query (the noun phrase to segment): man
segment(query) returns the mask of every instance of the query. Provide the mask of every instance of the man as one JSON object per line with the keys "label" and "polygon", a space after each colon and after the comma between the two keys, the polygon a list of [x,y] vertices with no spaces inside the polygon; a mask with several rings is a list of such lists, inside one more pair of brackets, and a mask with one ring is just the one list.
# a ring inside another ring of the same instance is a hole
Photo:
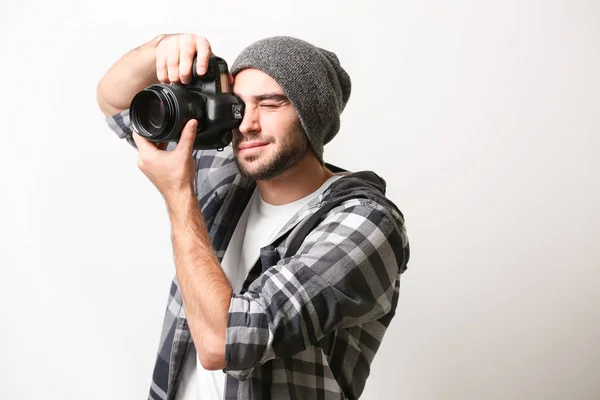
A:
{"label": "man", "polygon": [[221,151],[192,149],[197,122],[191,119],[183,129],[178,143],[156,145],[132,131],[127,108],[136,93],[153,83],[187,83],[191,80],[193,55],[198,55],[198,73],[204,73],[212,50],[205,38],[189,34],[162,35],[121,57],[98,84],[98,103],[110,127],[138,150],[138,166],[164,196],[172,227],[172,240],[176,270],[168,302],[149,399],[357,399],[363,391],[372,361],[395,311],[398,299],[400,275],[405,271],[410,254],[402,214],[385,195],[385,181],[372,172],[348,173],[323,161],[323,148],[339,131],[341,114],[350,96],[350,78],[333,53],[293,37],[270,37],[248,46],[232,64],[230,80],[234,92],[246,105],[241,125],[234,132],[232,145]]}

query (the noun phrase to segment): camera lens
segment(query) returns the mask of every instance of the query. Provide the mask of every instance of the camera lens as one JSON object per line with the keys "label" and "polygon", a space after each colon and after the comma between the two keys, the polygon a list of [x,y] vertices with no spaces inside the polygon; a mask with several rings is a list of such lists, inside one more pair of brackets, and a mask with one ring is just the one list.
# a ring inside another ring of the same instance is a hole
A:
{"label": "camera lens", "polygon": [[201,96],[179,85],[154,84],[137,93],[132,100],[130,107],[130,117],[133,128],[140,135],[154,142],[165,142],[178,141],[180,137],[182,128],[189,119],[194,118],[199,122],[200,129],[203,125],[205,102]]}
{"label": "camera lens", "polygon": [[152,141],[163,142],[174,140],[173,133],[173,129],[177,121],[177,113],[174,102],[168,91],[165,90],[158,85],[154,85],[147,88],[140,92],[133,98],[130,108],[130,118],[135,131],[142,136]]}
{"label": "camera lens", "polygon": [[159,129],[163,125],[165,118],[164,114],[165,110],[164,103],[156,96],[149,100],[148,109],[148,119],[151,125],[155,128]]}

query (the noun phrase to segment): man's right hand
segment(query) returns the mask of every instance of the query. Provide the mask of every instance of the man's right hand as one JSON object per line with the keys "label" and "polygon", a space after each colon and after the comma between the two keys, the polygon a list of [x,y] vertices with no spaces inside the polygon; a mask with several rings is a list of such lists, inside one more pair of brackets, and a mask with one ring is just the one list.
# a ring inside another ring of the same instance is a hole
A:
{"label": "man's right hand", "polygon": [[197,55],[197,73],[202,76],[206,71],[208,67],[208,61],[212,54],[211,45],[205,37],[200,36],[188,33],[166,35],[161,38],[156,46],[156,71],[158,80],[162,83],[166,84],[179,82],[185,84],[189,83],[192,78],[192,67],[194,56]]}

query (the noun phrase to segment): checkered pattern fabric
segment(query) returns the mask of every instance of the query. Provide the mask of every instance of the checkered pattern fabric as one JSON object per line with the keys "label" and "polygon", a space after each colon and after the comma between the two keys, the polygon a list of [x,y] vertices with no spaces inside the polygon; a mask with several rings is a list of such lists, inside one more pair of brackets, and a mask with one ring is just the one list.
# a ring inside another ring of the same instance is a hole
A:
{"label": "checkered pattern fabric", "polygon": [[[226,338],[225,399],[357,399],[363,391],[374,358],[395,312],[398,300],[401,274],[406,270],[410,251],[402,213],[385,196],[385,182],[372,172],[359,172],[342,177],[298,212],[279,233],[272,243],[261,250],[259,260],[249,274],[241,291],[233,294],[229,308]],[[195,184],[197,196],[217,256],[221,261],[237,223],[255,187],[255,182],[240,175],[231,148],[221,150],[194,150],[197,174]],[[176,276],[171,286],[149,397],[154,400],[173,399],[186,352],[193,345]],[[128,110],[105,119],[109,126],[117,135],[135,147]],[[174,142],[167,149],[175,148]]]}

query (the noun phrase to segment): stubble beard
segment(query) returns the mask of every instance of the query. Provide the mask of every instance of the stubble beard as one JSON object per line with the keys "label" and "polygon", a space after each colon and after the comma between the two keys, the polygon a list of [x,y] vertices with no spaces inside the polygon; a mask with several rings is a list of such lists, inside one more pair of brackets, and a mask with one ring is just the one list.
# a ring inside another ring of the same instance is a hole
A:
{"label": "stubble beard", "polygon": [[[302,131],[298,130],[292,135],[281,141],[280,149],[268,159],[262,161],[258,161],[261,155],[245,156],[240,156],[238,151],[235,152],[235,160],[241,175],[250,179],[257,180],[271,180],[282,174],[297,164],[306,154],[309,150],[309,145],[308,140]],[[238,138],[234,137],[233,145],[236,150],[242,141]],[[267,141],[272,145],[276,145],[277,142],[271,139]]]}

